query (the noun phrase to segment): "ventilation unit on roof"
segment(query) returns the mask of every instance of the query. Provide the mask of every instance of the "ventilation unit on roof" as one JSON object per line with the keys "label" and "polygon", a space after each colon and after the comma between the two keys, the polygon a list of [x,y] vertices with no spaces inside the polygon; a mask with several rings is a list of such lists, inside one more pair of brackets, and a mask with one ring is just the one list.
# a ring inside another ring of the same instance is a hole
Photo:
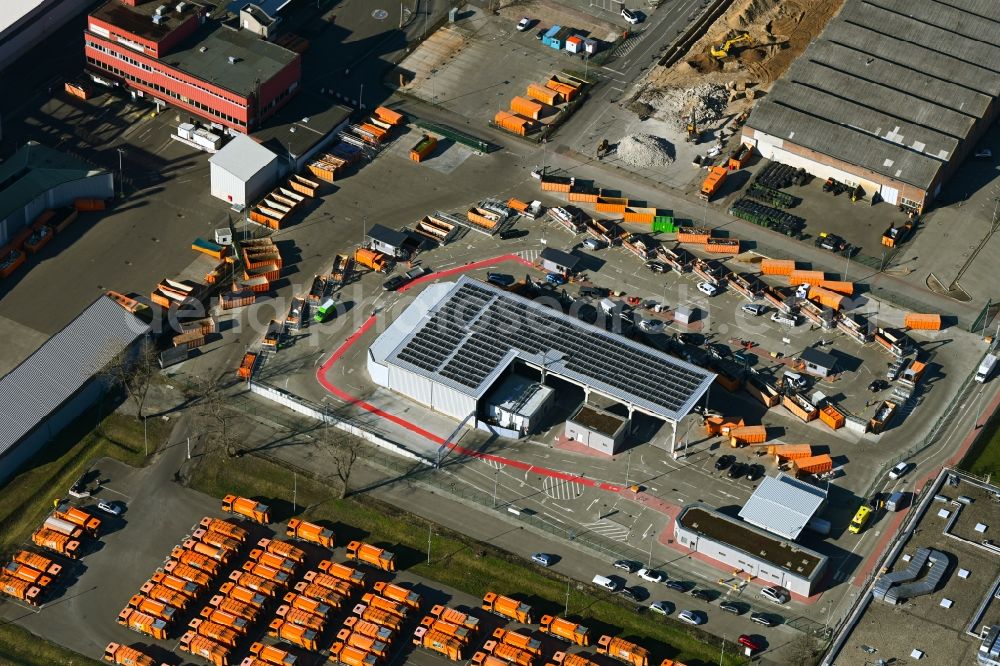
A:
{"label": "ventilation unit on roof", "polygon": [[166,17],[163,16],[159,14],[156,14],[152,16],[152,20],[154,24],[158,25],[162,24]]}
{"label": "ventilation unit on roof", "polygon": [[207,51],[207,47],[206,46],[202,46],[199,48],[199,52],[203,53]]}
{"label": "ventilation unit on roof", "polygon": [[187,3],[182,1],[177,4],[175,9],[177,13],[181,13],[188,7]]}
{"label": "ventilation unit on roof", "polygon": [[167,5],[161,5],[155,10],[155,14],[158,15],[162,15],[166,12],[168,8]]}
{"label": "ventilation unit on roof", "polygon": [[230,65],[235,64],[238,62],[239,58],[238,58],[234,56],[230,56],[227,58]]}

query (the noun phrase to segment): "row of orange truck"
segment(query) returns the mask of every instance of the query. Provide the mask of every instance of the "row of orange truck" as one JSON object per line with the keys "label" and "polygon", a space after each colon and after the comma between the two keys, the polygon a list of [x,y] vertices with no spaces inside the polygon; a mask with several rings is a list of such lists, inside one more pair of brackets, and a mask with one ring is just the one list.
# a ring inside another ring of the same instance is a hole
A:
{"label": "row of orange truck", "polygon": [[101,520],[88,512],[63,502],[56,502],[56,509],[32,535],[32,540],[35,545],[74,559],[81,557],[81,546],[85,538],[96,538],[100,530]]}
{"label": "row of orange truck", "polygon": [[360,603],[353,608],[353,615],[347,618],[329,649],[328,663],[339,664],[346,666],[374,666],[387,657],[390,648],[402,626],[412,612],[419,610],[421,601],[420,596],[407,588],[391,583],[379,582],[372,587],[373,591],[363,594]]}
{"label": "row of orange truck", "polygon": [[0,572],[0,592],[6,595],[33,605],[40,603],[54,581],[62,569],[61,565],[46,557],[28,550],[19,550]]}

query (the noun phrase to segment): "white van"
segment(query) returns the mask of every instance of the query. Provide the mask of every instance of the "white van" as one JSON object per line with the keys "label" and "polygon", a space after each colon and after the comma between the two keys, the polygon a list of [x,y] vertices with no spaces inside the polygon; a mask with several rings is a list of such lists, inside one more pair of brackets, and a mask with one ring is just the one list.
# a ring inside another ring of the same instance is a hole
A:
{"label": "white van", "polygon": [[607,577],[600,575],[595,575],[592,581],[593,584],[606,590],[612,592],[617,592],[620,587],[615,581]]}
{"label": "white van", "polygon": [[808,387],[809,383],[807,379],[800,374],[790,371],[785,371],[783,374],[783,379],[785,384],[797,390],[802,390]]}
{"label": "white van", "polygon": [[775,322],[786,326],[793,327],[797,326],[799,322],[798,316],[794,314],[787,314],[781,311],[777,311],[771,314],[770,319]]}

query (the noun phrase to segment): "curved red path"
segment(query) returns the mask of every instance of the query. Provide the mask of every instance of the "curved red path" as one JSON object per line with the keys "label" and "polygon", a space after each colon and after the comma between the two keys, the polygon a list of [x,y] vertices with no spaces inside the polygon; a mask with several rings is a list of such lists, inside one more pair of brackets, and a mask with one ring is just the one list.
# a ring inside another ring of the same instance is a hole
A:
{"label": "curved red path", "polygon": [[[317,371],[317,381],[330,392],[343,400],[404,428],[440,446],[446,445],[446,440],[401,417],[389,413],[333,385],[326,377],[329,371],[354,344],[363,335],[374,325],[376,319],[373,315],[367,319],[364,324],[347,339]],[[573,482],[611,492],[620,492],[622,487],[614,484],[599,482],[573,474],[534,465],[506,457],[480,452],[451,443],[447,446],[452,452],[506,465],[550,477]],[[529,262],[516,255],[503,255],[495,258],[468,264],[441,272],[429,274],[410,283],[399,291],[404,291],[416,284],[508,261],[515,261],[530,266]]]}

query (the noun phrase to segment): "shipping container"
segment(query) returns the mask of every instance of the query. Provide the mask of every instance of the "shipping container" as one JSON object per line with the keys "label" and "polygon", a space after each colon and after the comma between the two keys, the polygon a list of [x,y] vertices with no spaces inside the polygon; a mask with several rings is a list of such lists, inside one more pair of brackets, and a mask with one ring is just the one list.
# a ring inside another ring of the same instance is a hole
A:
{"label": "shipping container", "polygon": [[764,259],[761,263],[761,272],[765,275],[789,275],[796,270],[794,260],[787,260]]}
{"label": "shipping container", "polygon": [[791,286],[798,286],[803,284],[816,285],[825,280],[825,273],[821,271],[807,270],[794,270],[789,273],[789,282]]}
{"label": "shipping container", "polygon": [[835,292],[815,285],[811,285],[809,291],[809,298],[814,301],[818,302],[825,307],[835,310],[839,310],[843,302],[844,296]]}
{"label": "shipping container", "polygon": [[629,202],[628,198],[621,197],[599,196],[596,202],[596,210],[599,212],[624,214]]}
{"label": "shipping container", "polygon": [[833,430],[837,430],[845,425],[845,416],[835,406],[828,404],[820,409],[819,415],[819,419]]}
{"label": "shipping container", "polygon": [[561,93],[546,87],[533,83],[528,85],[526,90],[528,97],[535,100],[551,106],[556,106],[562,103],[563,97]]}
{"label": "shipping container", "polygon": [[906,313],[904,319],[904,326],[911,329],[920,330],[941,330],[941,316],[937,314],[928,314]]}
{"label": "shipping container", "polygon": [[824,280],[819,283],[820,287],[848,296],[853,295],[854,291],[854,283],[847,281]]}
{"label": "shipping container", "polygon": [[409,155],[411,160],[418,163],[426,159],[436,148],[438,141],[435,137],[425,134],[414,146],[410,151]]}
{"label": "shipping container", "polygon": [[79,198],[74,200],[73,206],[78,211],[84,212],[89,211],[102,211],[106,209],[106,203],[104,199],[88,198]]}
{"label": "shipping container", "polygon": [[657,213],[657,208],[626,207],[623,213],[624,222],[630,223],[647,224],[652,225]]}
{"label": "shipping container", "polygon": [[405,116],[400,113],[383,106],[379,106],[374,111],[375,116],[379,119],[391,125],[402,125],[405,121]]}
{"label": "shipping container", "polygon": [[494,118],[494,124],[510,132],[520,136],[525,136],[536,129],[538,123],[530,118],[507,111],[499,111]]}
{"label": "shipping container", "polygon": [[519,96],[512,97],[510,107],[511,111],[522,116],[536,120],[539,120],[545,112],[546,107],[542,104],[536,101]]}

